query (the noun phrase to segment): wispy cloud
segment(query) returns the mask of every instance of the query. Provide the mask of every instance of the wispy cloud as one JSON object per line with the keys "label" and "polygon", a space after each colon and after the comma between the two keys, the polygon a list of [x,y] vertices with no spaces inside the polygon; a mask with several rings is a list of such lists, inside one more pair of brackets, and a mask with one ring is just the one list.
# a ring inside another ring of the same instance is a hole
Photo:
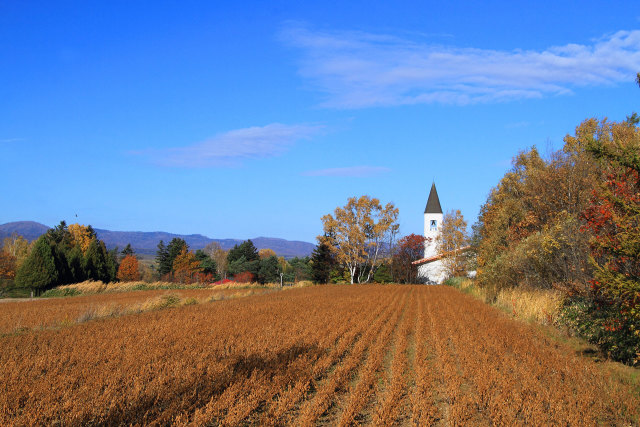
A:
{"label": "wispy cloud", "polygon": [[25,141],[25,139],[23,138],[8,138],[6,139],[0,139],[0,143],[13,143]]}
{"label": "wispy cloud", "polygon": [[146,150],[132,153],[146,156],[155,163],[163,166],[180,167],[189,167],[231,166],[239,164],[242,160],[260,158],[272,157],[283,153],[297,141],[309,138],[321,131],[322,126],[306,125],[289,125],[274,123],[260,127],[251,127],[229,131],[199,143],[184,147],[178,147],[159,150]]}
{"label": "wispy cloud", "polygon": [[314,31],[302,26],[290,26],[280,34],[284,42],[301,50],[300,73],[320,91],[326,93],[325,107],[355,108],[425,103],[464,104],[496,102],[568,94],[576,87],[606,85],[624,81],[632,81],[640,67],[640,30],[618,32],[601,38],[588,45],[574,44],[550,47],[542,51],[524,50],[507,51],[446,46],[387,35],[348,31]]}
{"label": "wispy cloud", "polygon": [[353,166],[351,167],[333,168],[316,170],[304,172],[303,175],[310,176],[322,176],[345,177],[369,177],[389,172],[392,170],[386,167],[366,166]]}

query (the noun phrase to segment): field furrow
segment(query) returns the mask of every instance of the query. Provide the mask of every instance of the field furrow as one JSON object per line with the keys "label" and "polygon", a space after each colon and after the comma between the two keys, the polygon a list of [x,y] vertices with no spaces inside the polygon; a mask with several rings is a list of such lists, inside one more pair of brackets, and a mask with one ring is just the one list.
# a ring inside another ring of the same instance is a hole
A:
{"label": "field furrow", "polygon": [[[529,325],[513,321],[508,316],[452,288],[436,286],[357,285],[353,286],[319,286],[230,299],[210,304],[186,305],[119,316],[104,317],[54,328],[30,329],[0,337],[0,425],[206,425],[447,425],[638,425],[640,410],[636,386],[608,375],[596,362],[584,358]],[[57,298],[58,308],[21,301],[30,317],[37,317],[39,306],[47,313],[72,313],[80,304],[109,303],[104,294],[92,299]],[[20,313],[12,306],[9,314],[1,313],[6,325],[19,323]],[[139,298],[120,294],[113,298]]]}
{"label": "field furrow", "polygon": [[300,410],[299,417],[292,423],[295,425],[313,425],[331,405],[334,401],[336,392],[340,391],[348,382],[353,374],[360,365],[365,354],[380,332],[390,325],[394,327],[400,316],[401,312],[400,307],[404,306],[406,299],[406,293],[400,302],[395,302],[390,305],[392,309],[386,319],[373,325],[354,346],[351,351],[342,361],[342,362],[320,386],[310,400],[309,399]]}

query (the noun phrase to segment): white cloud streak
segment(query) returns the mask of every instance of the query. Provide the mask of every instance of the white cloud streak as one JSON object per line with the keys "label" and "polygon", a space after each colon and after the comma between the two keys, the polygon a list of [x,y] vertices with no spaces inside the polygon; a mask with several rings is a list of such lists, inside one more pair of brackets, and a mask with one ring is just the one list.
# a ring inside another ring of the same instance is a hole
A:
{"label": "white cloud streak", "polygon": [[134,153],[148,156],[153,162],[163,166],[193,168],[219,166],[231,166],[238,165],[242,160],[272,157],[283,153],[299,140],[307,139],[321,131],[322,126],[302,125],[289,125],[274,123],[261,127],[257,126],[229,131],[218,135],[203,142],[184,147],[179,147],[160,150],[148,150]]}
{"label": "white cloud streak", "polygon": [[328,32],[312,31],[304,27],[296,26],[287,29],[280,34],[285,43],[301,50],[300,74],[311,82],[315,88],[326,94],[325,107],[354,108],[430,103],[464,105],[568,94],[576,87],[608,85],[626,81],[632,81],[640,67],[640,30],[618,32],[601,38],[588,45],[572,44],[550,47],[543,51],[521,50],[506,51],[434,45],[391,36],[357,32]]}
{"label": "white cloud streak", "polygon": [[385,167],[367,166],[353,166],[351,167],[333,168],[309,171],[302,173],[306,176],[322,176],[345,177],[369,177],[386,173],[391,171],[391,169]]}

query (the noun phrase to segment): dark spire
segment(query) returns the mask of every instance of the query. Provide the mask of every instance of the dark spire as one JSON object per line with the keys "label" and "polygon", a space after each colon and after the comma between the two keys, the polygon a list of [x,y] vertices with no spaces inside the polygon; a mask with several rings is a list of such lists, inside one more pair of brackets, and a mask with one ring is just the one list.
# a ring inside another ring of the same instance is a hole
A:
{"label": "dark spire", "polygon": [[435,185],[435,183],[433,183],[431,188],[426,206],[424,213],[438,213],[443,214],[442,210],[437,192]]}

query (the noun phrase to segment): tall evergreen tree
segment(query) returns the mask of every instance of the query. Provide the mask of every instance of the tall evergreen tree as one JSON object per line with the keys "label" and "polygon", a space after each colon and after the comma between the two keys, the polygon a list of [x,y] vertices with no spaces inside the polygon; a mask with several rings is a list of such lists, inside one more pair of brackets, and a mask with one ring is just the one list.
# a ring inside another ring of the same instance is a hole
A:
{"label": "tall evergreen tree", "polygon": [[331,271],[335,264],[335,261],[331,251],[328,245],[324,243],[320,243],[314,250],[311,259],[311,274],[313,282],[324,284],[329,282]]}
{"label": "tall evergreen tree", "polygon": [[159,275],[163,276],[171,272],[172,267],[172,263],[169,258],[169,253],[167,248],[161,239],[157,247],[156,257],[157,269]]}
{"label": "tall evergreen tree", "polygon": [[15,279],[15,285],[21,288],[40,289],[44,289],[52,287],[58,284],[59,278],[56,266],[52,247],[46,236],[41,236],[36,242],[31,252],[22,264],[18,270]]}
{"label": "tall evergreen tree", "polygon": [[111,277],[110,266],[108,263],[107,257],[109,256],[104,246],[103,242],[93,238],[85,255],[85,263],[84,265],[87,278],[93,280],[99,280],[105,282],[109,282]]}
{"label": "tall evergreen tree", "polygon": [[168,261],[170,264],[170,271],[172,272],[174,271],[173,266],[176,257],[185,249],[187,252],[189,248],[187,244],[184,239],[178,238],[173,238],[167,246],[168,256]]}
{"label": "tall evergreen tree", "polygon": [[134,255],[135,253],[129,242],[121,252],[122,258],[123,258],[129,255]]}
{"label": "tall evergreen tree", "polygon": [[205,274],[211,274],[216,275],[216,264],[214,260],[202,250],[198,249],[195,253],[195,258],[200,262],[201,272]]}
{"label": "tall evergreen tree", "polygon": [[[117,273],[119,266],[119,262],[118,255],[119,251],[117,247],[116,247],[111,250],[107,252],[106,262],[107,268],[107,273],[108,281],[112,282],[117,280]],[[100,241],[100,243],[104,248],[106,252],[106,247],[103,241]]]}
{"label": "tall evergreen tree", "polygon": [[70,272],[73,282],[77,283],[86,280],[86,275],[84,269],[84,260],[82,251],[79,245],[77,245],[68,253],[68,263]]}
{"label": "tall evergreen tree", "polygon": [[235,245],[229,252],[227,257],[229,264],[239,259],[244,256],[246,262],[250,262],[259,260],[259,255],[257,249],[251,240],[243,241],[240,245]]}
{"label": "tall evergreen tree", "polygon": [[271,256],[266,258],[259,261],[259,268],[257,277],[259,282],[263,284],[266,283],[278,283],[280,280],[279,272],[280,274],[280,268],[277,257]]}

